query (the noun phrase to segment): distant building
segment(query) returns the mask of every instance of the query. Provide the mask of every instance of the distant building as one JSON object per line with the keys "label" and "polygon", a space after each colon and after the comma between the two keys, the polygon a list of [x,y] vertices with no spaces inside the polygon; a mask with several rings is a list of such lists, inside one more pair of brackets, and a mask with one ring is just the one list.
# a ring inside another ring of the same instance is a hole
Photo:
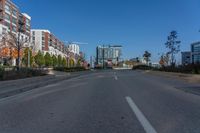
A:
{"label": "distant building", "polygon": [[134,58],[130,59],[130,61],[134,62],[138,62],[139,64],[140,60],[139,57]]}
{"label": "distant building", "polygon": [[33,45],[33,48],[35,52],[41,51],[45,53],[48,52],[52,55],[60,55],[64,56],[65,48],[65,47],[64,43],[60,40],[53,34],[48,30],[32,29],[31,32],[31,41]]}
{"label": "distant building", "polygon": [[95,67],[95,57],[94,56],[90,56],[90,67],[93,68]]}
{"label": "distant building", "polygon": [[191,50],[192,52],[191,57],[192,59],[191,60],[193,64],[200,63],[200,42],[195,42],[197,43],[192,43],[191,46]]}
{"label": "distant building", "polygon": [[161,66],[159,63],[155,62],[153,62],[152,64],[151,62],[151,67],[158,68],[162,67]]}
{"label": "distant building", "polygon": [[67,46],[69,51],[78,55],[80,54],[80,49],[79,45],[75,44],[70,44]]}
{"label": "distant building", "polygon": [[140,58],[140,62],[143,64],[149,65],[148,64],[148,63],[144,58]]}
{"label": "distant building", "polygon": [[96,65],[100,66],[104,66],[103,65],[108,67],[112,67],[113,65],[117,65],[121,58],[122,52],[122,46],[118,45],[112,45],[114,46],[107,45],[109,46],[98,46],[96,49]]}
{"label": "distant building", "polygon": [[180,53],[182,54],[182,65],[186,65],[191,64],[191,52],[189,51],[185,52]]}

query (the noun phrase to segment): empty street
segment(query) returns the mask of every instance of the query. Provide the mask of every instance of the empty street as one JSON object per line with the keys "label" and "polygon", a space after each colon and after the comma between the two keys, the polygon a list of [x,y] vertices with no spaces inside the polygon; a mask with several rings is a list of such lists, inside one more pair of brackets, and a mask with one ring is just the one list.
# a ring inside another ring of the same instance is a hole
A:
{"label": "empty street", "polygon": [[108,71],[99,71],[53,84],[22,93],[6,98],[0,99],[0,133],[200,133],[200,96],[189,92],[184,91],[184,88],[199,87],[199,84],[190,84],[180,80],[147,74],[142,71],[117,71],[112,70]]}

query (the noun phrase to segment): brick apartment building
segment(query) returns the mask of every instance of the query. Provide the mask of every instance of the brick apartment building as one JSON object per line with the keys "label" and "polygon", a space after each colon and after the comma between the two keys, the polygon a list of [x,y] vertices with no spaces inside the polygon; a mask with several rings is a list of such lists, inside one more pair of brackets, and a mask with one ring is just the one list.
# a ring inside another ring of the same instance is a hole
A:
{"label": "brick apartment building", "polygon": [[37,53],[39,51],[43,52],[44,53],[48,52],[49,53],[52,55],[57,55],[55,56],[61,55],[62,57],[66,57],[68,64],[70,61],[70,60],[74,62],[74,64],[76,64],[80,56],[80,50],[79,45],[75,44],[72,44],[66,45],[53,34],[48,30],[36,29],[32,29],[31,32],[31,42],[33,46],[33,50]]}
{"label": "brick apartment building", "polygon": [[[30,42],[30,36],[31,22],[31,18],[28,14],[24,13],[21,13],[18,7],[10,0],[0,0],[0,38],[1,40],[2,36],[6,35],[7,33],[11,33],[17,37],[20,35],[20,40],[28,42]],[[0,63],[3,64],[8,61],[9,58],[10,62],[12,62],[9,64],[16,65],[16,57],[12,57],[10,60],[9,57],[4,58],[6,57],[1,57],[1,59]],[[2,46],[3,44],[1,43],[1,48],[4,47],[8,47],[6,46]],[[13,48],[11,49],[10,47],[10,51],[11,51],[15,50]],[[9,56],[9,54],[7,55]],[[21,34],[18,34],[19,33]]]}
{"label": "brick apartment building", "polygon": [[19,9],[12,1],[8,0],[0,0],[0,35],[4,34],[8,32],[10,32],[16,35],[19,31],[20,30],[24,31],[22,32],[24,33],[20,36],[22,40],[23,39],[29,40],[30,36],[31,22],[31,17],[25,13],[21,13]]}
{"label": "brick apartment building", "polygon": [[[7,33],[11,33],[17,36],[20,35],[20,40],[27,40],[30,47],[30,43],[34,52],[35,53],[39,52],[37,51],[41,51],[44,53],[48,52],[52,55],[57,55],[55,56],[61,55],[62,57],[66,57],[68,61],[72,59],[75,64],[80,56],[79,52],[80,48],[77,44],[70,44],[67,46],[57,37],[48,30],[36,29],[31,29],[31,18],[28,14],[24,13],[21,13],[18,7],[10,0],[0,0],[0,40],[3,35]],[[4,57],[3,59],[0,53],[0,64],[4,64]],[[16,58],[12,58],[12,65],[16,66]],[[5,59],[6,61],[9,57]]]}
{"label": "brick apartment building", "polygon": [[61,41],[53,34],[48,30],[32,29],[31,32],[31,41],[33,45],[34,49],[35,53],[36,52],[40,51],[45,53],[48,52],[52,55],[56,55],[57,56],[59,55],[64,56],[65,50],[65,46],[63,42]]}

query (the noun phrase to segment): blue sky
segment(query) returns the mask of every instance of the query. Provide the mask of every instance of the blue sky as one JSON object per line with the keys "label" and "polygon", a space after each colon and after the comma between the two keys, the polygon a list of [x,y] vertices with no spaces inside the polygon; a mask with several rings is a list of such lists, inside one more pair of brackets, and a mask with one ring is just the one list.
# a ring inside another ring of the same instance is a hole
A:
{"label": "blue sky", "polygon": [[32,28],[48,29],[62,40],[65,41],[70,41],[87,42],[89,45],[81,45],[81,49],[85,52],[88,57],[95,54],[95,47],[99,44],[123,44],[123,57],[126,58],[141,56],[145,50],[149,50],[152,54],[153,61],[158,61],[158,54],[166,51],[164,44],[168,35],[171,30],[177,30],[179,34],[179,39],[182,41],[181,46],[181,50],[190,50],[190,43],[200,40],[200,32],[198,32],[200,28],[200,0],[56,0],[58,1],[50,0],[13,0],[20,8],[22,12],[28,13],[32,18]]}

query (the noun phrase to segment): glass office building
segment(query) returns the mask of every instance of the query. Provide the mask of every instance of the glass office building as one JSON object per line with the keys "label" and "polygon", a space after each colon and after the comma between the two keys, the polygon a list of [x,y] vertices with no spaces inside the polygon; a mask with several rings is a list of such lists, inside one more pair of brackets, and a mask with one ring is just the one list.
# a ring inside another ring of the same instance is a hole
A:
{"label": "glass office building", "polygon": [[185,52],[180,53],[182,54],[182,65],[186,65],[191,64],[191,52],[189,51]]}
{"label": "glass office building", "polygon": [[192,63],[195,64],[200,63],[200,42],[196,42],[196,43],[191,44],[192,58]]}
{"label": "glass office building", "polygon": [[103,66],[103,65],[108,66],[110,66],[117,65],[121,58],[122,53],[121,52],[122,46],[118,45],[112,45],[114,46],[109,45],[107,46],[98,46],[96,49],[96,65]]}

